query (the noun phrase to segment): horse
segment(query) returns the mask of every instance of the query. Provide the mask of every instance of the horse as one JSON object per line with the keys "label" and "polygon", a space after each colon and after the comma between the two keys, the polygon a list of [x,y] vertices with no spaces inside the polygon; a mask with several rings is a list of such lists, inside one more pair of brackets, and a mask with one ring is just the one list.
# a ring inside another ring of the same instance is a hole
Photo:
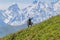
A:
{"label": "horse", "polygon": [[32,20],[31,22],[32,18],[29,18],[27,22],[29,28],[30,25],[31,27],[33,23]]}

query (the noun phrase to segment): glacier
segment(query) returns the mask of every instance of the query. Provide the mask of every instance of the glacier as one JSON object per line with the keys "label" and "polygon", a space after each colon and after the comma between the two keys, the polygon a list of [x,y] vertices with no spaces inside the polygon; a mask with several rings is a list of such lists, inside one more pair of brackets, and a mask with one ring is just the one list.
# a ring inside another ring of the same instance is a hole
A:
{"label": "glacier", "polygon": [[30,18],[28,17],[33,18],[32,21],[35,25],[36,24],[48,19],[53,16],[60,15],[60,0],[42,0],[44,1],[38,0],[39,1],[36,0],[34,1],[32,1],[34,2],[30,5],[22,9],[20,9],[17,3],[11,5],[5,10],[0,9],[0,37],[6,36],[7,35],[13,32],[17,32],[17,31],[27,27],[27,20]]}

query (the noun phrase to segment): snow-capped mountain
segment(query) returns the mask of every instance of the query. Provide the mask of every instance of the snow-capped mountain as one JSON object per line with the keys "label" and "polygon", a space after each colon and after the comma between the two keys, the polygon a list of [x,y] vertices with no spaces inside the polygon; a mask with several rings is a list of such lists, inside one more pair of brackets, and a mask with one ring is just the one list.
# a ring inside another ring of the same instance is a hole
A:
{"label": "snow-capped mountain", "polygon": [[27,27],[27,23],[26,23],[29,17],[34,18],[32,19],[33,23],[39,23],[45,20],[46,20],[51,17],[56,15],[60,14],[60,0],[55,0],[57,1],[53,0],[52,1],[51,3],[49,0],[49,3],[46,2],[42,0],[43,1],[37,1],[35,0],[32,4],[28,6],[23,8],[24,9],[20,9],[18,4],[16,3],[11,5],[6,9],[4,10],[0,9],[0,37],[6,36],[6,35],[11,33],[14,32],[18,31],[19,30]]}
{"label": "snow-capped mountain", "polygon": [[25,8],[21,9],[18,7],[18,4],[14,4],[10,6],[9,7],[9,8],[3,11],[1,9],[0,13],[2,14],[0,14],[2,19],[4,22],[4,23],[14,26],[22,25],[23,24],[27,22],[25,21],[27,21],[29,17],[34,18],[32,19],[33,23],[38,23],[43,21],[44,20],[48,19],[50,17],[57,15],[59,12],[60,14],[60,4],[59,6],[60,2],[60,1],[55,2],[57,3],[52,3],[51,1],[51,4],[45,3],[47,2],[39,1],[35,1],[32,3],[33,4]]}
{"label": "snow-capped mountain", "polygon": [[[3,16],[5,16],[3,17],[4,18],[3,20],[6,24],[13,25],[15,22],[20,22],[21,21],[21,17],[20,17],[20,10],[17,4],[14,4],[12,6],[9,6],[9,8],[7,10],[6,9],[4,13],[2,13]],[[4,17],[6,17],[5,19]],[[2,17],[1,17],[2,18]],[[15,20],[15,21],[14,20]],[[19,24],[19,23],[18,24]]]}

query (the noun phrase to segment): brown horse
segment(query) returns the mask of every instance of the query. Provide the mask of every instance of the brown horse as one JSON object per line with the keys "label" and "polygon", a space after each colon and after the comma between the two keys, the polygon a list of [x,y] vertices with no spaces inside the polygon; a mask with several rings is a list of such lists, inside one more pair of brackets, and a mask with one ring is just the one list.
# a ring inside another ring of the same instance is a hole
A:
{"label": "brown horse", "polygon": [[30,24],[32,27],[33,22],[30,20],[33,18],[29,18],[27,22],[29,28]]}

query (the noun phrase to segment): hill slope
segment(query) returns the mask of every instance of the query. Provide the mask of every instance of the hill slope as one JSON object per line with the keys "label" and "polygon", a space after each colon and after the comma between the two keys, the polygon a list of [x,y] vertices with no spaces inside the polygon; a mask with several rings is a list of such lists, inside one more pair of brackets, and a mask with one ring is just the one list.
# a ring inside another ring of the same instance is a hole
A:
{"label": "hill slope", "polygon": [[11,34],[10,35],[5,37],[4,40],[12,40],[13,37],[13,40],[60,40],[60,15],[57,16],[53,17],[45,21],[38,24],[34,25],[33,26],[26,29],[20,31],[16,33],[14,39],[13,36],[15,35]]}

